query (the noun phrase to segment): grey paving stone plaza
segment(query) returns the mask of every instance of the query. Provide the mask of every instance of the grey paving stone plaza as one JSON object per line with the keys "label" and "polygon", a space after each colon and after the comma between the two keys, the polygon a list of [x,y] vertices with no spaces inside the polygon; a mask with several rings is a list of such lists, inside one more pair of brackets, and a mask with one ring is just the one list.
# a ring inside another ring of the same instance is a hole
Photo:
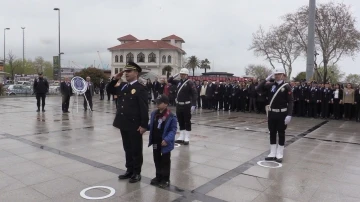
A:
{"label": "grey paving stone plaza", "polygon": [[[282,168],[265,168],[256,164],[269,153],[269,139],[267,131],[267,121],[265,115],[250,113],[198,110],[192,119],[193,127],[190,145],[176,147],[171,153],[171,188],[163,189],[150,185],[150,180],[156,175],[152,154],[152,147],[148,148],[148,132],[144,136],[144,162],[141,174],[143,178],[140,183],[131,184],[126,181],[119,181],[117,176],[125,171],[125,157],[120,132],[112,126],[116,108],[112,101],[101,101],[94,96],[94,113],[84,112],[80,104],[78,114],[72,103],[69,114],[62,114],[60,97],[47,97],[46,112],[36,113],[36,99],[32,97],[15,97],[0,99],[0,202],[70,202],[93,201],[81,198],[80,193],[83,189],[93,186],[108,186],[115,189],[115,195],[101,201],[143,201],[147,202],[156,201],[162,202],[173,201],[215,202],[222,201],[287,202],[297,201],[305,202],[360,202],[360,124],[352,122],[304,118],[294,118],[288,127],[286,136],[287,140]],[[105,189],[94,189],[85,193],[92,197],[102,197],[110,192]]]}

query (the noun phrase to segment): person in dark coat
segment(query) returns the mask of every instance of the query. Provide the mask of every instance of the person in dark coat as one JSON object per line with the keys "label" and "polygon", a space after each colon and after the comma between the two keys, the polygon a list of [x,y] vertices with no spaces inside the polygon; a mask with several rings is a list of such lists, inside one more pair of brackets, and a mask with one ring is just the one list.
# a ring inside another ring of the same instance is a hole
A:
{"label": "person in dark coat", "polygon": [[214,85],[210,79],[206,89],[206,99],[208,102],[208,109],[214,109],[214,102],[213,104],[215,97],[215,83]]}
{"label": "person in dark coat", "polygon": [[90,110],[93,111],[93,107],[92,98],[94,94],[94,84],[90,81],[90,77],[88,75],[86,78],[87,85],[87,89],[84,95],[84,100],[83,104],[85,112],[87,109],[87,104],[89,104]]}
{"label": "person in dark coat", "polygon": [[[106,85],[106,89],[107,93],[108,101],[110,101],[111,93],[110,91],[111,87],[109,87],[109,85],[111,81],[113,78],[114,77],[110,78],[109,79],[109,80],[107,84]],[[113,101],[114,99],[114,94],[113,96]]]}
{"label": "person in dark coat", "polygon": [[[129,179],[129,183],[135,183],[141,181],[141,169],[143,162],[143,142],[142,135],[147,130],[149,117],[148,112],[148,93],[146,87],[142,84],[138,82],[139,74],[142,70],[140,66],[133,62],[128,62],[125,68],[125,70],[116,75],[114,79],[110,84],[110,91],[114,94],[118,96],[117,104],[118,104],[116,115],[113,124],[114,127],[120,129],[126,158],[126,173],[119,175],[119,179]],[[122,76],[125,71],[125,73],[127,82],[121,82],[119,88],[113,88]]]}
{"label": "person in dark coat", "polygon": [[317,88],[317,84],[316,82],[312,82],[311,86],[312,87],[308,88],[308,92],[306,93],[308,97],[306,99],[308,103],[308,116],[310,117],[317,118],[317,103],[319,103],[321,98],[321,94],[320,89]]}
{"label": "person in dark coat", "polygon": [[329,105],[331,101],[333,93],[331,89],[330,90],[330,85],[328,81],[326,84],[325,82],[325,86],[324,88],[321,92],[321,108],[322,118],[329,118]]}
{"label": "person in dark coat", "polygon": [[100,89],[99,87],[100,91],[100,100],[104,100],[104,93],[105,87],[105,83],[102,78],[101,80],[100,78]]}
{"label": "person in dark coat", "polygon": [[153,87],[152,83],[150,79],[147,79],[146,85],[148,94],[148,102],[150,105],[152,98],[152,93]]}
{"label": "person in dark coat", "polygon": [[197,93],[197,108],[200,109],[202,105],[201,104],[201,95],[200,97],[201,87],[202,87],[199,80],[198,80],[194,83],[196,83],[196,87],[198,95]]}
{"label": "person in dark coat", "polygon": [[62,109],[63,113],[69,113],[68,108],[69,110],[70,97],[71,97],[73,93],[72,89],[71,84],[68,77],[66,77],[64,81],[60,83],[60,89],[62,97]]}
{"label": "person in dark coat", "polygon": [[[340,109],[341,101],[343,97],[343,91],[340,87],[340,84],[335,84],[335,88],[334,88],[332,97],[331,101],[333,104],[333,111],[334,117],[337,121],[338,120],[342,118],[341,110]],[[356,97],[356,92],[355,94],[355,99]],[[359,95],[359,99],[360,101],[360,97]]]}
{"label": "person in dark coat", "polygon": [[177,86],[172,84],[171,84],[169,88],[169,103],[171,106],[175,106],[176,104],[175,102],[177,90]]}
{"label": "person in dark coat", "polygon": [[41,97],[42,111],[45,112],[45,103],[46,93],[48,93],[49,89],[49,85],[47,80],[44,77],[43,79],[43,74],[42,72],[37,75],[40,76],[36,79],[35,80],[33,86],[34,93],[36,94],[37,104],[37,112],[40,112],[40,99]]}
{"label": "person in dark coat", "polygon": [[158,96],[159,94],[160,84],[157,77],[156,79],[155,77],[155,80],[152,85],[153,89],[154,101]]}
{"label": "person in dark coat", "polygon": [[256,99],[257,103],[257,113],[265,113],[266,97],[266,92],[258,92],[257,90],[256,94],[257,93]]}

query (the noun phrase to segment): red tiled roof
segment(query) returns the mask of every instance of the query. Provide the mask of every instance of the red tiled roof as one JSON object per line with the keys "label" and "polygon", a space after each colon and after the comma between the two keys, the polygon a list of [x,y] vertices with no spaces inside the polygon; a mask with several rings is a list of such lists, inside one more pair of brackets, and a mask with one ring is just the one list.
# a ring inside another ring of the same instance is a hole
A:
{"label": "red tiled roof", "polygon": [[174,35],[171,35],[161,39],[162,40],[167,41],[173,39],[177,40],[175,41],[180,41],[184,43],[186,42],[181,38],[173,34]]}
{"label": "red tiled roof", "polygon": [[156,49],[154,50],[163,49],[178,50],[182,52],[182,53],[186,53],[183,50],[164,41],[158,40],[140,40],[136,41],[133,41],[129,42],[116,46],[110,48],[107,50],[112,50],[131,49]]}
{"label": "red tiled roof", "polygon": [[137,38],[130,34],[128,34],[128,35],[118,38],[119,41],[134,41],[139,40]]}

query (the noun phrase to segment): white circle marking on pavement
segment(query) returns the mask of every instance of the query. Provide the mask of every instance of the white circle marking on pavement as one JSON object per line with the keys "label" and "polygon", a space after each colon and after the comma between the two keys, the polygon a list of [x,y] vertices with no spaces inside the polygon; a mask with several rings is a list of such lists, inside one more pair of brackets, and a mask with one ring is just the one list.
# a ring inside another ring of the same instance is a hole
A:
{"label": "white circle marking on pavement", "polygon": [[[80,192],[80,196],[85,199],[94,200],[99,200],[108,198],[114,195],[115,193],[115,189],[111,187],[105,186],[92,186],[94,187],[89,187],[85,189],[84,189]],[[101,188],[110,190],[110,193],[108,195],[100,197],[90,197],[85,194],[88,191],[92,189],[96,189],[97,188]]]}
{"label": "white circle marking on pavement", "polygon": [[[278,168],[282,167],[282,164],[274,161],[259,161],[256,163],[260,166],[268,168]],[[269,163],[278,164],[276,166],[264,165],[262,164],[264,163]]]}

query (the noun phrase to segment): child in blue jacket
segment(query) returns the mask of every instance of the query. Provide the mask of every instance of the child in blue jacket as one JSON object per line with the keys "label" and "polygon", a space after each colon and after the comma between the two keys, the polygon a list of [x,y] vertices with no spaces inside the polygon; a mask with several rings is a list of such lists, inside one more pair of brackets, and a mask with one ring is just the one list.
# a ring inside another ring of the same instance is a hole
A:
{"label": "child in blue jacket", "polygon": [[156,177],[150,181],[152,185],[157,185],[162,188],[168,187],[170,184],[171,152],[174,148],[175,137],[177,129],[177,120],[176,116],[172,113],[170,111],[167,107],[169,103],[169,98],[165,95],[160,95],[156,100],[157,107],[158,109],[152,112],[151,115],[149,128],[150,132],[149,141],[149,146],[153,145],[153,156],[156,169]]}

